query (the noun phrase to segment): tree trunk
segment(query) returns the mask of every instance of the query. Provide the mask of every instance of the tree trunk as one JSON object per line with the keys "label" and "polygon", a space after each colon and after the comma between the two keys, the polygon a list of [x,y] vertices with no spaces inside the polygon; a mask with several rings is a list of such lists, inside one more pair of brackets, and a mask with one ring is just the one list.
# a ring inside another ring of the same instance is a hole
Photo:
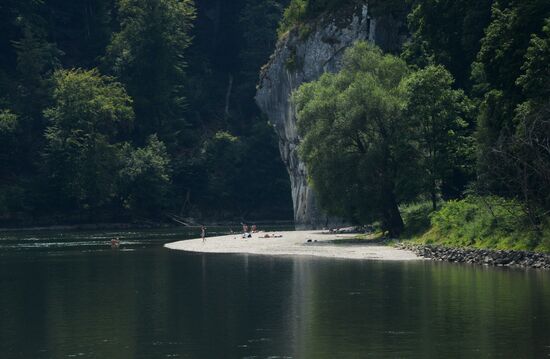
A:
{"label": "tree trunk", "polygon": [[391,237],[396,238],[401,234],[404,228],[404,222],[403,222],[393,190],[387,188],[386,193],[386,204],[383,213],[383,219],[384,229],[388,231]]}
{"label": "tree trunk", "polygon": [[435,188],[435,184],[434,184],[431,191],[431,194],[432,208],[434,212],[437,210],[437,194]]}
{"label": "tree trunk", "polygon": [[229,80],[228,87],[226,93],[225,100],[224,119],[226,121],[226,125],[229,117],[229,112],[230,102],[233,84],[233,78],[232,74],[229,74]]}

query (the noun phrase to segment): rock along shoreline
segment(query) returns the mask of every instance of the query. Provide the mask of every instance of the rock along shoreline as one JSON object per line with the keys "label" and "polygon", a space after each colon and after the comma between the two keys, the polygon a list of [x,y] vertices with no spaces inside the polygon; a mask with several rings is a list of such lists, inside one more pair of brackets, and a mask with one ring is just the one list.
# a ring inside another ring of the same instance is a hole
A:
{"label": "rock along shoreline", "polygon": [[440,261],[445,261],[455,263],[462,263],[477,264],[489,266],[510,267],[544,269],[550,269],[550,254],[524,251],[506,250],[497,250],[470,248],[436,246],[430,245],[423,245],[401,242],[396,245],[396,248],[410,250],[420,257]]}

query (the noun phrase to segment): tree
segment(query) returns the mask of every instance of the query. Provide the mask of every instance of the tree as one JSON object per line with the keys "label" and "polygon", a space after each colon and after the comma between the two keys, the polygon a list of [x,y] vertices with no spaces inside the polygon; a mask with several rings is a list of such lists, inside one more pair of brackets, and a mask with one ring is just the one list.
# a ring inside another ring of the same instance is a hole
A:
{"label": "tree", "polygon": [[115,13],[117,0],[73,0],[69,1],[61,0],[36,1],[44,4],[41,14],[47,21],[49,34],[59,48],[64,54],[62,60],[64,67],[71,68],[77,67],[86,68],[91,68],[99,66],[102,57],[116,27],[113,17]]}
{"label": "tree", "polygon": [[[481,98],[477,119],[478,127],[476,136],[478,143],[478,187],[485,192],[510,197],[524,197],[525,178],[524,168],[515,165],[519,153],[512,153],[513,143],[517,140],[516,136],[524,130],[526,124],[525,120],[534,119],[531,109],[536,111],[544,106],[538,101],[538,94],[544,94],[544,72],[537,72],[544,69],[544,65],[532,59],[539,56],[544,62],[544,46],[537,50],[543,44],[545,38],[544,29],[545,20],[550,14],[550,2],[543,0],[529,0],[525,1],[496,1],[493,6],[491,22],[487,29],[481,43],[481,48],[472,67],[472,76],[475,82],[474,90]],[[538,131],[527,131],[532,134],[542,134],[540,126]],[[543,186],[543,182],[529,186]]]}
{"label": "tree", "polygon": [[215,211],[217,217],[223,217],[229,213],[237,213],[244,217],[247,206],[241,198],[246,189],[241,186],[240,180],[245,170],[243,159],[243,152],[244,148],[242,142],[236,137],[227,132],[221,131],[214,135],[211,139],[205,142],[203,150],[205,164],[207,171],[208,195],[206,199],[209,205],[210,209]]}
{"label": "tree", "polygon": [[124,206],[130,210],[133,214],[143,216],[150,218],[158,217],[162,209],[165,208],[168,202],[167,197],[171,185],[170,166],[170,159],[164,143],[160,141],[156,135],[151,135],[148,139],[145,147],[134,149],[129,144],[125,144],[122,149],[122,166],[119,172],[120,182],[120,194],[123,200]]}
{"label": "tree", "polygon": [[464,94],[462,90],[453,90],[452,86],[454,81],[451,74],[443,67],[431,65],[423,69],[413,73],[404,82],[407,93],[406,117],[414,130],[414,140],[419,151],[420,165],[424,173],[425,186],[431,198],[433,210],[437,208],[438,196],[446,189],[452,188],[461,172],[463,180],[454,191],[454,195],[461,192],[472,173],[472,142],[468,132],[468,121],[472,108],[470,101]]}
{"label": "tree", "polygon": [[431,64],[442,64],[449,70],[457,82],[457,86],[468,90],[470,86],[470,67],[480,49],[480,41],[483,37],[485,29],[490,20],[491,14],[491,5],[495,0],[411,0],[412,9],[407,18],[410,31],[412,36],[404,48],[403,54],[408,63],[421,67]]}
{"label": "tree", "polygon": [[7,179],[12,179],[17,173],[16,168],[17,168],[16,164],[18,160],[16,154],[17,153],[16,148],[17,138],[19,126],[19,120],[18,116],[8,109],[1,109],[0,114],[0,185]]}
{"label": "tree", "polygon": [[547,18],[541,36],[533,35],[525,55],[525,61],[522,67],[523,74],[517,79],[517,85],[521,87],[526,100],[516,107],[514,119],[515,131],[508,137],[503,136],[496,141],[493,151],[498,159],[507,164],[503,177],[505,188],[524,203],[528,215],[534,225],[538,226],[542,221],[543,213],[550,209],[550,57],[550,18]]}
{"label": "tree", "polygon": [[44,154],[46,172],[52,187],[53,195],[65,209],[94,210],[107,205],[117,196],[116,184],[120,158],[120,147],[117,141],[131,125],[133,118],[132,102],[121,84],[110,77],[103,76],[96,70],[59,70],[54,75],[54,105],[45,111],[45,116],[50,122],[45,134],[47,143]]}
{"label": "tree", "polygon": [[176,144],[186,132],[185,121],[183,120],[184,100],[183,87],[185,83],[185,52],[191,41],[190,31],[195,14],[193,0],[118,0],[118,12],[121,30],[115,34],[107,49],[105,60],[106,65],[125,85],[134,102],[136,117],[136,137],[143,143],[149,135],[156,133],[170,145]]}
{"label": "tree", "polygon": [[400,202],[417,196],[414,184],[415,159],[412,145],[407,141],[410,131],[403,115],[406,98],[402,81],[408,73],[407,64],[394,56],[382,54],[381,50],[365,42],[359,42],[344,55],[343,70],[336,74],[325,74],[317,81],[302,85],[293,96],[297,108],[298,130],[303,139],[299,151],[306,164],[312,185],[319,195],[321,203],[329,212],[357,221],[381,219],[383,228],[398,237],[404,226],[398,207]]}
{"label": "tree", "polygon": [[352,5],[363,4],[363,0],[291,0],[285,11],[278,30],[280,36],[287,31],[307,20],[311,20],[325,12],[334,11],[342,7]]}
{"label": "tree", "polygon": [[547,102],[550,94],[550,16],[545,21],[541,35],[532,34],[529,46],[525,55],[525,61],[521,68],[523,73],[516,81],[517,85],[521,86],[523,92],[527,97],[538,101]]}
{"label": "tree", "polygon": [[22,192],[21,184],[17,181],[19,160],[17,154],[17,144],[20,134],[20,125],[18,116],[9,110],[4,109],[0,111],[0,217],[9,217],[10,213],[22,209]]}
{"label": "tree", "polygon": [[276,30],[283,12],[284,5],[288,0],[247,0],[240,14],[239,23],[242,30],[242,47],[238,56],[240,72],[235,90],[235,105],[240,107],[241,111],[235,116],[237,120],[246,123],[233,125],[235,128],[239,129],[241,133],[243,128],[250,127],[250,122],[258,116],[259,112],[257,107],[253,100],[255,94],[258,75],[262,67],[268,60],[276,44]]}

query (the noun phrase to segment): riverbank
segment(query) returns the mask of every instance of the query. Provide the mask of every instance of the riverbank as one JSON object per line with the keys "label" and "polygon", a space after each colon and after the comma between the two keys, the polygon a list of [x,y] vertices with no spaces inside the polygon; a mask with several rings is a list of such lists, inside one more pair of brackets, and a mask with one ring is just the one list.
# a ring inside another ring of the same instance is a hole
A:
{"label": "riverbank", "polygon": [[550,254],[550,217],[538,218],[539,225],[533,226],[534,221],[527,216],[527,211],[522,204],[516,201],[492,196],[469,196],[464,199],[442,203],[438,211],[433,212],[430,203],[423,203],[402,207],[402,213],[406,228],[402,238],[411,240],[416,244],[452,248],[475,248],[493,250],[534,252]]}
{"label": "riverbank", "polygon": [[[70,224],[37,225],[5,226],[0,226],[0,232],[13,232],[36,231],[76,231],[80,230],[84,231],[93,230],[119,230],[142,229],[158,229],[181,228],[200,228],[201,224],[194,223],[186,225],[178,224],[174,222],[137,222],[117,223],[106,222],[104,223],[92,223]],[[294,227],[293,221],[287,220],[265,220],[263,221],[255,221],[254,224],[272,227]],[[236,221],[220,221],[204,222],[203,224],[209,227],[240,228],[241,224]]]}
{"label": "riverbank", "polygon": [[531,268],[542,269],[550,269],[550,255],[548,254],[525,251],[483,249],[462,247],[449,247],[417,244],[401,242],[394,247],[401,249],[410,250],[419,256],[427,259],[457,263],[466,263],[490,266],[509,267]]}
{"label": "riverbank", "polygon": [[[251,238],[242,238],[241,234],[237,234],[206,238],[204,244],[201,238],[165,244],[165,247],[174,250],[180,250],[190,252],[213,253],[229,253],[294,256],[314,256],[318,257],[398,261],[420,260],[421,258],[409,250],[374,244],[370,244],[364,241],[355,240],[355,234],[331,234],[321,231],[289,231],[287,232],[266,232],[254,233]],[[265,234],[269,234],[270,238],[265,238]]]}

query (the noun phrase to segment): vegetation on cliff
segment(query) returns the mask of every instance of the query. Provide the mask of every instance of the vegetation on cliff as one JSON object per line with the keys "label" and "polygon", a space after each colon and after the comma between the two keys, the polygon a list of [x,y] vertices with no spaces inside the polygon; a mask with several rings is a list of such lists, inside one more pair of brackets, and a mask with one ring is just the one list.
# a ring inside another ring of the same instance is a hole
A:
{"label": "vegetation on cliff", "polygon": [[[550,62],[550,4],[544,0],[512,1],[491,0],[483,1],[441,1],[415,0],[410,2],[409,29],[412,35],[400,57],[409,64],[408,69],[384,66],[364,68],[350,66],[350,58],[371,59],[374,53],[381,53],[361,43],[347,53],[342,71],[301,87],[295,95],[300,131],[304,137],[301,152],[310,172],[312,185],[318,191],[327,210],[357,222],[374,219],[393,234],[402,233],[401,218],[390,223],[384,210],[391,202],[379,183],[389,186],[398,205],[431,201],[431,228],[422,239],[426,241],[440,241],[447,244],[547,250],[547,225],[550,206],[550,159],[548,145]],[[404,225],[426,229],[427,211],[418,225],[406,220]],[[379,84],[392,84],[397,77],[399,83],[389,90]],[[321,2],[303,1],[306,10]],[[377,136],[372,135],[371,126],[377,126]],[[397,156],[398,151],[404,151],[407,155]],[[392,140],[396,130],[398,141]],[[389,167],[393,176],[386,176]]]}
{"label": "vegetation on cliff", "polygon": [[278,29],[279,36],[282,36],[291,30],[296,28],[307,29],[308,25],[319,17],[324,14],[330,13],[334,16],[341,12],[340,10],[349,8],[351,6],[360,6],[368,4],[370,15],[391,16],[399,17],[404,15],[409,7],[409,2],[401,0],[302,0],[291,0],[285,10]]}

